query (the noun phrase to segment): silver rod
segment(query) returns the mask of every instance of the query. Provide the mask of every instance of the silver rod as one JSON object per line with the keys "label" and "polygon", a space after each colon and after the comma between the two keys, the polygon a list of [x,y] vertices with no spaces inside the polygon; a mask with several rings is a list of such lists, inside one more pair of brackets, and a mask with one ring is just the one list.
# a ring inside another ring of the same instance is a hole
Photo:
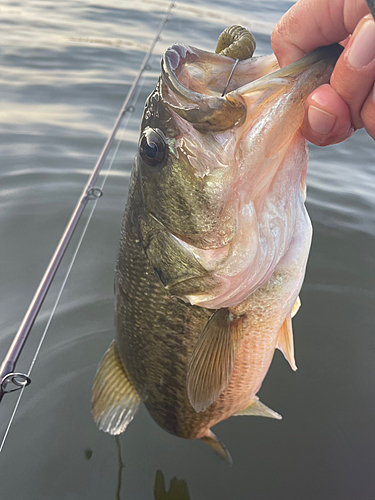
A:
{"label": "silver rod", "polygon": [[79,220],[88,201],[93,198],[93,191],[97,178],[109,152],[123,117],[129,109],[129,105],[139,81],[163,29],[175,4],[171,2],[161,22],[158,30],[146,54],[130,89],[128,93],[109,137],[104,146],[96,164],[84,188],[67,226],[41,281],[24,318],[17,332],[5,358],[0,368],[0,402],[4,394],[2,383],[5,377],[10,373],[14,372],[16,364],[49,289]]}

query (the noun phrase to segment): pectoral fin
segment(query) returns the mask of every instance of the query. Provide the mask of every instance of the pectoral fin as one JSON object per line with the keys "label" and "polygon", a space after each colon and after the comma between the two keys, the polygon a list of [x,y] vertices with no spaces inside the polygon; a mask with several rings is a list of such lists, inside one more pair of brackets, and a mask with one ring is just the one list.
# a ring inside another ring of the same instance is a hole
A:
{"label": "pectoral fin", "polygon": [[262,403],[256,395],[252,402],[242,410],[233,416],[258,416],[272,418],[280,420],[282,416]]}
{"label": "pectoral fin", "polygon": [[289,313],[286,318],[279,332],[278,341],[277,347],[279,348],[291,366],[292,370],[296,371],[297,367],[295,362],[294,351],[294,347],[292,325],[291,314]]}
{"label": "pectoral fin", "polygon": [[91,402],[93,418],[100,429],[113,435],[117,435],[123,432],[134,417],[140,405],[140,399],[135,389],[129,379],[125,371],[117,349],[116,341],[113,341],[102,360],[96,375],[93,386]]}
{"label": "pectoral fin", "polygon": [[217,399],[226,387],[232,375],[236,353],[238,348],[239,340],[242,330],[242,318],[232,319],[228,309],[219,309],[213,315],[208,322],[200,337],[192,355],[189,366],[187,380],[187,391],[190,402],[195,410],[199,412],[204,410]]}

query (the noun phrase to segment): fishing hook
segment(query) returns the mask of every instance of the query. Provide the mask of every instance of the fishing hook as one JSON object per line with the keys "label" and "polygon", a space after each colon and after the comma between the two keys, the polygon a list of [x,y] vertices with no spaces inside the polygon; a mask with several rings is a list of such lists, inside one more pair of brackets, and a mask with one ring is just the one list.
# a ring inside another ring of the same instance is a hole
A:
{"label": "fishing hook", "polygon": [[225,87],[221,96],[221,97],[225,97],[224,96],[228,88],[229,84],[231,80],[235,70],[240,60],[238,57],[235,61]]}

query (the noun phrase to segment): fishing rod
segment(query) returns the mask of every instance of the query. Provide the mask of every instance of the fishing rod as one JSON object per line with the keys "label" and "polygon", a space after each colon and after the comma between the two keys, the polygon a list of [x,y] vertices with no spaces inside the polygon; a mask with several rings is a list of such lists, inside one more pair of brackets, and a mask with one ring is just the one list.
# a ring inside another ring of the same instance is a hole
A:
{"label": "fishing rod", "polygon": [[[102,189],[95,186],[96,181],[103,166],[113,143],[117,132],[126,113],[134,112],[134,106],[130,105],[136,89],[144,70],[149,69],[148,62],[164,28],[176,3],[171,2],[168,7],[151,44],[134,79],[113,127],[112,131],[105,144],[94,168],[83,190],[57,247],[17,332],[0,368],[0,402],[5,394],[22,389],[31,383],[30,377],[23,373],[15,372],[16,364],[22,351],[60,264],[87,203],[91,200],[97,201],[103,194]],[[13,384],[12,388],[7,387]]]}

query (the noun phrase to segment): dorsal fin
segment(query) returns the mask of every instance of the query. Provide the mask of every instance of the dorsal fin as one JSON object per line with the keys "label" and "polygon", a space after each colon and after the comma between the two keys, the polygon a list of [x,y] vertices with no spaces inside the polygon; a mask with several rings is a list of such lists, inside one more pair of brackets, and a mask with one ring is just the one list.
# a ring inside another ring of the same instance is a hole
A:
{"label": "dorsal fin", "polygon": [[272,418],[280,420],[282,416],[262,403],[256,395],[253,400],[253,401],[242,410],[232,416],[258,416]]}
{"label": "dorsal fin", "polygon": [[233,461],[229,452],[225,446],[209,428],[201,439],[204,442],[209,446],[219,457],[230,465],[232,465]]}
{"label": "dorsal fin", "polygon": [[212,315],[202,333],[193,352],[189,365],[187,380],[187,390],[189,399],[194,409],[198,412],[203,411],[219,397],[226,387],[232,375],[236,353],[238,348],[239,338],[242,331],[242,318],[231,320],[230,310],[226,309],[219,309]]}
{"label": "dorsal fin", "polygon": [[140,405],[140,399],[134,387],[130,381],[125,371],[119,354],[117,348],[116,341],[113,341],[104,356],[98,369],[93,385],[91,402],[93,418],[100,429],[113,435],[117,435],[123,432],[134,417]]}

